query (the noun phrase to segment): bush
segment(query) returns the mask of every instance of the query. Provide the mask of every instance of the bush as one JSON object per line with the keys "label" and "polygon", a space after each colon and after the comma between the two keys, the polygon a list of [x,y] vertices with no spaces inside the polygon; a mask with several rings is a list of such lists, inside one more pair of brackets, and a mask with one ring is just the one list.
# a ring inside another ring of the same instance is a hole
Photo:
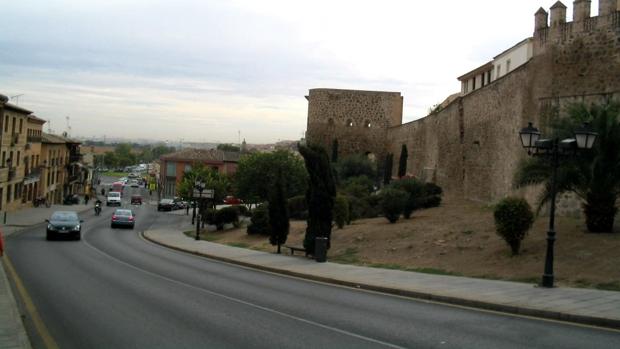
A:
{"label": "bush", "polygon": [[395,223],[399,219],[400,215],[403,211],[408,197],[408,193],[402,190],[391,188],[387,188],[380,193],[381,199],[381,207],[384,215],[391,223]]}
{"label": "bush", "polygon": [[346,193],[351,196],[362,198],[370,195],[373,190],[373,181],[369,177],[365,176],[355,176],[357,177],[352,177],[345,180],[341,183],[341,188],[342,192]]}
{"label": "bush", "polygon": [[262,204],[252,211],[251,224],[247,228],[247,234],[252,235],[264,235],[269,236],[270,234],[269,216],[268,209],[266,204]]}
{"label": "bush", "polygon": [[233,206],[225,207],[221,209],[216,211],[214,217],[216,226],[218,230],[223,230],[224,224],[233,224],[237,227],[239,220],[239,212],[237,208]]}
{"label": "bush", "polygon": [[363,155],[352,155],[344,158],[340,160],[336,165],[336,170],[338,177],[338,181],[344,181],[351,177],[365,176],[369,178],[375,178],[375,167],[373,163],[367,156]]}
{"label": "bush", "polygon": [[422,208],[427,208],[438,207],[442,201],[441,196],[443,192],[442,188],[434,183],[424,183],[424,197],[421,201],[420,204]]}
{"label": "bush", "polygon": [[296,219],[306,219],[308,215],[308,208],[306,199],[305,195],[299,195],[301,196],[296,196],[288,199],[288,203],[289,217]]}
{"label": "bush", "polygon": [[425,184],[413,178],[406,178],[393,182],[392,187],[407,192],[408,196],[403,209],[403,215],[405,219],[409,219],[412,213],[416,210],[422,208],[422,204],[425,199],[426,194],[425,189]]}
{"label": "bush", "polygon": [[508,197],[500,201],[496,206],[494,210],[494,215],[497,234],[504,239],[511,249],[513,256],[519,253],[521,242],[525,237],[527,232],[532,226],[534,218],[530,205],[523,198]]}
{"label": "bush", "polygon": [[368,218],[375,218],[382,213],[381,200],[381,195],[370,195],[362,200],[363,217]]}
{"label": "bush", "polygon": [[347,222],[349,222],[349,203],[346,197],[339,194],[335,199],[333,211],[333,218],[338,228],[342,229]]}
{"label": "bush", "polygon": [[247,217],[249,213],[247,206],[243,205],[236,205],[238,206],[234,206],[237,210],[240,216],[245,216]]}

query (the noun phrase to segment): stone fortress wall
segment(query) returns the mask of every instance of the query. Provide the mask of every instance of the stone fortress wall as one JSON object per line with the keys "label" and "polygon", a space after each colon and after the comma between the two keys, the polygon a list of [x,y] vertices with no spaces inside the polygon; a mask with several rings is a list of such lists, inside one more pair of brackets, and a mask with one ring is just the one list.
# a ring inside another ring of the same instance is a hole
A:
{"label": "stone fortress wall", "polygon": [[[563,114],[567,105],[577,101],[600,102],[610,99],[620,99],[620,0],[599,0],[599,16],[590,17],[590,0],[575,0],[573,22],[566,22],[566,8],[560,1],[551,8],[551,16],[541,8],[535,15],[535,31],[533,37],[533,56],[530,61],[482,88],[456,99],[444,108],[423,118],[401,125],[402,97],[397,93],[320,89],[310,90],[307,135],[308,142],[323,144],[331,155],[332,139],[339,139],[339,154],[374,153],[379,160],[391,153],[394,157],[392,173],[396,174],[402,145],[406,145],[409,153],[407,172],[417,177],[436,182],[443,187],[447,196],[486,202],[493,202],[515,191],[512,184],[514,174],[520,160],[527,156],[518,139],[518,131],[531,120],[545,134],[549,118]],[[331,94],[337,94],[339,99],[329,99]],[[366,120],[370,120],[370,127],[364,127]],[[352,120],[353,126],[347,126],[347,120]]]}

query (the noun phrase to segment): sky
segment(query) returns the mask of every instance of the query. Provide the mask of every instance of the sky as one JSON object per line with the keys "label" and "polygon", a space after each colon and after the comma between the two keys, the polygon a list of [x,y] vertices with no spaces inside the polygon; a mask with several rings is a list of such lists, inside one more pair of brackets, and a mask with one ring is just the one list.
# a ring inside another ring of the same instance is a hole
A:
{"label": "sky", "polygon": [[[10,100],[49,122],[45,127],[56,133],[67,131],[74,137],[145,139],[168,141],[236,143],[244,138],[249,143],[269,143],[302,138],[306,127],[308,89],[335,88],[401,92],[404,97],[403,123],[424,117],[430,108],[461,89],[457,77],[491,60],[494,56],[534,33],[534,13],[542,6],[546,11],[556,0],[480,1],[356,0],[100,0],[22,0],[3,3],[0,25],[0,94],[19,97]],[[568,17],[572,17],[572,1],[566,1]],[[599,11],[594,0],[592,13]]]}

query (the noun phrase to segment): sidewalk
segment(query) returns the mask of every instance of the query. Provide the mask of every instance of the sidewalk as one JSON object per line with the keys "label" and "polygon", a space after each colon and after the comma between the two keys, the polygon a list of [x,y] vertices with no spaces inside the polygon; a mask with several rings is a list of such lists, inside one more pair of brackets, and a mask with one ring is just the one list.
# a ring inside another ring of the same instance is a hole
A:
{"label": "sidewalk", "polygon": [[[27,349],[31,347],[26,331],[6,274],[4,261],[0,266],[0,348],[23,349]],[[0,230],[5,238],[18,231],[31,226],[44,222],[54,211],[67,210],[82,212],[86,210],[92,209],[94,204],[90,203],[87,205],[53,205],[49,207],[28,208],[13,212],[8,212],[6,223],[0,225]],[[4,220],[3,214],[0,218],[0,223]]]}
{"label": "sidewalk", "polygon": [[332,263],[318,263],[313,260],[298,256],[281,255],[234,247],[203,241],[196,241],[187,237],[180,230],[166,229],[144,231],[145,238],[156,243],[175,249],[220,260],[273,272],[359,288],[459,305],[474,307],[504,312],[620,329],[620,292],[572,288],[557,288],[549,289],[536,287],[531,284],[409,272]]}

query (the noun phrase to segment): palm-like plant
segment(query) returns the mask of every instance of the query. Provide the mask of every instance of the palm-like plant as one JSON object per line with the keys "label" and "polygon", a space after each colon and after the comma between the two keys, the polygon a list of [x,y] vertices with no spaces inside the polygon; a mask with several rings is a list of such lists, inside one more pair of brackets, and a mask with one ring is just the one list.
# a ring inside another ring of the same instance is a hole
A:
{"label": "palm-like plant", "polygon": [[[585,122],[589,122],[594,130],[598,135],[596,142],[591,150],[580,152],[575,156],[570,156],[560,161],[556,179],[557,192],[573,192],[582,200],[588,230],[592,232],[612,232],[614,220],[617,211],[616,202],[620,192],[620,103],[614,102],[609,102],[601,105],[593,105],[589,107],[583,104],[576,104],[569,108],[567,117],[559,119],[551,125],[554,136],[559,138],[572,137],[572,132]],[[523,186],[533,184],[543,184],[537,211],[551,199],[551,191],[550,180],[552,172],[552,165],[548,159],[538,157],[524,160],[520,165],[515,177],[515,186]]]}

